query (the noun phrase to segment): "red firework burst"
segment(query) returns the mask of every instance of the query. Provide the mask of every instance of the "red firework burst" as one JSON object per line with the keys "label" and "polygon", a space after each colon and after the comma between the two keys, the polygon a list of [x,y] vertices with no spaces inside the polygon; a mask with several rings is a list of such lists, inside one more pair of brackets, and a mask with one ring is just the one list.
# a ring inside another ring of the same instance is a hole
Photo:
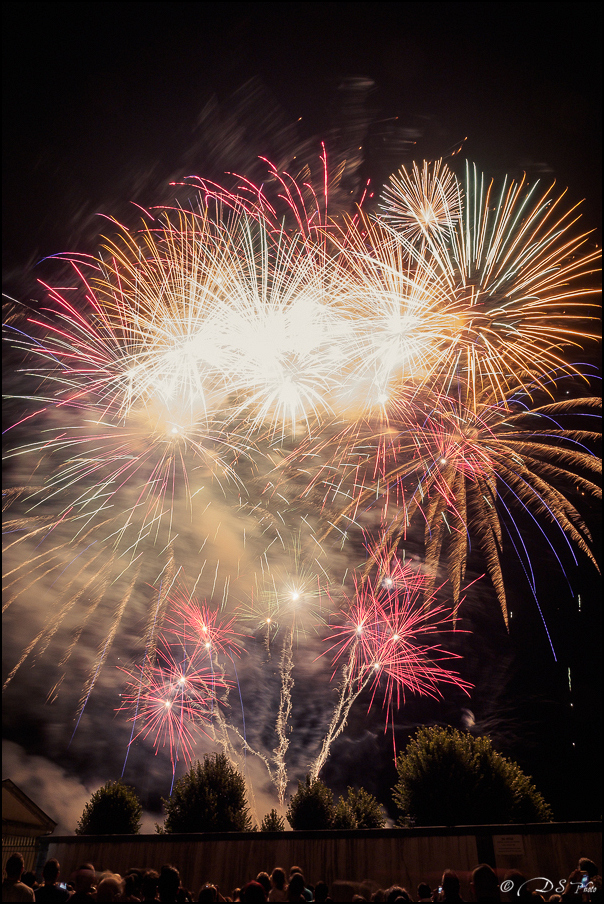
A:
{"label": "red firework burst", "polygon": [[151,737],[156,755],[161,748],[169,747],[171,759],[173,766],[181,754],[187,762],[193,758],[193,745],[199,733],[205,733],[203,726],[211,722],[212,712],[218,701],[216,696],[218,689],[226,689],[228,683],[212,669],[199,667],[195,658],[182,653],[177,657],[168,649],[158,651],[156,665],[150,668],[141,666],[131,670],[121,669],[126,675],[128,680],[118,712],[125,711],[130,713],[128,718],[133,724],[130,746],[140,737],[145,738]]}
{"label": "red firework burst", "polygon": [[373,575],[357,585],[354,598],[333,628],[328,640],[331,644],[325,654],[331,654],[334,672],[343,659],[347,660],[346,679],[360,691],[369,685],[371,692],[369,710],[379,695],[387,715],[387,722],[392,720],[393,711],[399,708],[407,693],[440,698],[442,684],[452,684],[466,692],[470,685],[455,672],[444,666],[442,662],[461,658],[458,654],[445,650],[440,641],[441,632],[454,630],[457,609],[435,604],[435,592],[426,598],[427,577],[415,569],[411,563],[404,563],[396,557],[388,558],[386,554],[377,553],[373,558],[377,567]]}
{"label": "red firework burst", "polygon": [[171,630],[178,638],[184,648],[192,646],[194,650],[194,657],[206,652],[211,659],[213,655],[221,655],[232,661],[233,656],[241,656],[241,646],[238,639],[242,636],[234,630],[235,617],[221,618],[218,610],[210,608],[205,601],[201,602],[177,590],[172,598],[173,614],[167,621]]}

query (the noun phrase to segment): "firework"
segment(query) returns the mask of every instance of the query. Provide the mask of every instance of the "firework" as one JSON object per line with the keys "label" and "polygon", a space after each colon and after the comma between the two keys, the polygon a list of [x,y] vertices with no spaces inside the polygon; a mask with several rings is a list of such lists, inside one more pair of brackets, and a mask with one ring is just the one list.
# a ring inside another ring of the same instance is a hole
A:
{"label": "firework", "polygon": [[[597,338],[583,324],[590,315],[589,298],[597,292],[589,284],[598,265],[599,251],[583,252],[589,235],[574,230],[579,216],[575,207],[563,209],[564,192],[556,197],[549,188],[543,191],[537,182],[529,186],[526,178],[516,182],[505,179],[500,189],[467,163],[462,205],[460,189],[453,193],[453,208],[447,213],[446,195],[442,193],[443,209],[439,217],[447,222],[447,228],[424,230],[419,248],[402,232],[392,229],[412,259],[423,260],[432,269],[434,282],[459,305],[458,324],[450,345],[447,365],[437,377],[442,387],[461,376],[478,391],[490,385],[502,399],[516,378],[532,381],[538,376],[562,367],[568,374],[578,372],[564,360],[562,349],[578,348],[587,340]],[[416,202],[417,180],[408,179],[399,183],[400,192],[411,208]]]}
{"label": "firework", "polygon": [[[303,646],[309,635],[316,633],[324,626],[330,610],[328,592],[330,577],[321,561],[327,558],[324,550],[317,541],[307,519],[302,519],[305,530],[299,529],[286,549],[286,565],[278,562],[264,573],[257,582],[252,603],[239,608],[238,617],[250,626],[255,636],[263,637],[268,661],[270,661],[275,644],[280,641],[280,651],[278,660],[279,702],[274,728],[276,743],[271,756],[262,757],[275,787],[279,803],[284,804],[288,781],[286,756],[290,743],[290,721],[293,709],[292,694],[294,683],[295,649]],[[311,557],[307,559],[307,546],[311,547]]]}
{"label": "firework", "polygon": [[344,729],[352,706],[366,688],[370,691],[369,710],[379,695],[386,714],[386,725],[393,722],[394,712],[404,703],[407,692],[440,698],[442,684],[453,684],[467,693],[470,686],[459,675],[443,666],[441,661],[461,658],[443,649],[438,638],[443,632],[454,627],[457,611],[434,605],[435,593],[426,600],[426,577],[395,556],[384,555],[379,546],[371,557],[377,566],[372,575],[357,585],[353,601],[341,611],[327,640],[330,645],[324,655],[331,656],[334,671],[343,660],[340,690],[334,713],[319,754],[312,767],[311,776],[317,778],[329,754],[332,743]]}
{"label": "firework", "polygon": [[424,161],[421,169],[414,163],[409,173],[403,166],[397,174],[392,175],[382,194],[381,216],[412,243],[425,244],[428,239],[448,237],[461,215],[463,199],[460,185],[448,166],[441,159],[431,163]]}
{"label": "firework", "polygon": [[[79,579],[71,564],[103,547],[113,550],[115,568],[108,587],[150,546],[173,557],[188,523],[199,531],[198,548],[205,546],[204,521],[213,531],[224,499],[229,508],[245,505],[245,487],[236,469],[244,456],[253,470],[250,423],[244,412],[252,407],[256,424],[273,412],[271,400],[260,403],[263,364],[271,373],[279,369],[293,422],[300,416],[282,357],[286,353],[272,342],[284,329],[288,349],[299,333],[298,351],[311,372],[315,362],[305,340],[295,287],[311,306],[312,265],[295,266],[300,243],[282,238],[269,253],[267,236],[246,219],[226,224],[211,222],[206,214],[173,216],[145,225],[136,237],[123,229],[97,259],[84,262],[93,275],[86,279],[81,261],[71,262],[85,292],[85,302],[72,303],[68,292],[49,289],[49,309],[27,317],[27,333],[10,325],[12,342],[31,358],[25,373],[43,387],[28,399],[37,407],[27,426],[40,422],[42,439],[15,448],[11,455],[44,481],[21,494],[22,518],[14,548],[45,540],[45,551],[24,559],[22,576],[13,575],[15,590],[5,605],[23,595],[35,579],[28,579],[33,566],[38,576],[61,576],[66,595]],[[152,645],[161,627],[164,610],[161,606],[148,637]],[[56,632],[70,605],[39,638]],[[284,285],[290,271],[296,273],[294,288]],[[291,300],[285,320],[278,304]],[[258,346],[258,335],[266,333],[265,348]],[[72,606],[82,596],[76,589]]]}
{"label": "firework", "polygon": [[181,754],[185,760],[191,760],[198,732],[206,733],[206,727],[210,725],[213,709],[217,704],[216,690],[227,686],[222,679],[218,681],[213,670],[196,665],[194,656],[190,657],[184,652],[176,657],[168,648],[159,652],[157,664],[149,669],[144,666],[130,670],[121,669],[126,676],[126,685],[118,712],[128,712],[128,719],[132,724],[131,746],[138,738],[150,738],[156,750],[168,746],[173,767]]}
{"label": "firework", "polygon": [[340,231],[331,231],[330,237],[340,255],[338,261],[346,276],[340,291],[341,304],[354,326],[356,342],[346,385],[340,393],[338,409],[347,414],[360,411],[370,412],[377,402],[383,404],[395,390],[407,385],[421,385],[442,370],[454,338],[460,313],[459,299],[436,278],[430,260],[420,256],[417,260],[411,258],[400,243],[379,224],[360,216]]}
{"label": "firework", "polygon": [[[329,613],[327,591],[331,581],[327,569],[327,553],[320,545],[306,522],[306,531],[298,530],[290,543],[284,545],[276,557],[277,561],[257,578],[252,600],[249,604],[240,606],[238,610],[238,617],[249,624],[254,631],[267,636],[267,649],[271,649],[268,641],[281,630],[297,642],[302,642],[307,635],[317,632]],[[267,564],[271,563],[270,550],[266,556]],[[308,562],[309,549],[314,554]],[[286,533],[283,526],[279,535]]]}
{"label": "firework", "polygon": [[[188,177],[187,185],[192,184],[199,188],[205,205],[211,199],[223,207],[254,218],[266,228],[279,234],[283,231],[284,219],[292,222],[294,232],[305,238],[312,238],[320,243],[324,243],[324,227],[328,225],[329,184],[338,184],[341,178],[343,167],[331,175],[328,167],[326,148],[322,144],[322,154],[317,158],[320,162],[320,189],[315,189],[310,168],[307,164],[294,177],[288,171],[281,171],[265,157],[258,158],[267,166],[267,179],[259,186],[243,175],[233,174],[237,184],[231,189],[198,176]],[[272,186],[273,192],[267,192],[266,183]]]}
{"label": "firework", "polygon": [[[469,166],[463,184],[442,161],[401,170],[385,189],[379,218],[358,211],[344,220],[329,219],[327,159],[322,153],[320,190],[314,189],[309,171],[295,178],[269,164],[267,187],[241,177],[232,191],[200,179],[198,208],[149,211],[139,229],[116,228],[96,257],[71,257],[77,286],[47,290],[47,303],[37,312],[12,307],[6,324],[11,344],[25,360],[18,377],[38,384],[16,400],[27,409],[15,424],[7,461],[18,473],[5,499],[15,514],[7,525],[5,608],[47,584],[59,602],[7,674],[6,689],[24,662],[42,655],[62,628],[72,629],[49,700],[56,698],[85,627],[102,615],[110,622],[94,652],[77,709],[78,721],[131,609],[135,609],[143,663],[128,670],[121,710],[132,723],[132,739],[169,752],[172,764],[191,758],[203,733],[241,762],[249,751],[261,758],[283,804],[287,792],[296,668],[315,636],[327,636],[331,676],[338,684],[337,700],[310,771],[316,778],[358,698],[382,707],[388,727],[410,694],[440,696],[445,686],[468,690],[466,681],[446,666],[457,654],[446,651],[439,637],[457,624],[470,545],[481,554],[508,623],[502,556],[505,541],[512,542],[535,589],[519,518],[539,524],[545,543],[555,531],[592,559],[589,534],[575,495],[598,496],[595,430],[577,427],[577,416],[594,411],[595,398],[557,401],[560,377],[579,374],[566,353],[592,338],[585,324],[595,253],[584,252],[586,236],[575,233],[576,214],[547,189],[506,180],[500,190]],[[274,747],[248,741],[236,663],[258,643],[254,661],[270,669],[276,643]],[[401,560],[409,530],[424,522],[425,560],[421,571]],[[452,600],[444,607],[438,569],[445,561]],[[228,706],[228,693],[238,686],[241,722]],[[193,573],[192,593],[184,589],[183,570]]]}
{"label": "firework", "polygon": [[[589,546],[591,536],[571,497],[578,491],[601,499],[601,490],[591,476],[601,472],[601,460],[588,449],[598,441],[600,434],[592,430],[568,428],[559,419],[569,415],[587,415],[601,404],[599,398],[589,397],[529,407],[525,387],[500,403],[492,392],[485,391],[476,398],[440,397],[429,415],[411,426],[405,420],[384,460],[377,445],[376,457],[385,463],[382,473],[383,487],[394,487],[401,502],[384,537],[389,543],[403,539],[412,520],[420,514],[425,524],[425,563],[434,580],[442,550],[447,549],[447,566],[455,605],[459,600],[471,541],[484,557],[507,626],[508,617],[501,561],[504,525],[516,535],[511,538],[523,558],[522,532],[513,519],[514,510],[529,516],[547,541],[547,535],[540,524],[550,522],[596,564]],[[363,486],[354,507],[371,502],[372,489]],[[381,502],[388,496],[385,488]]]}
{"label": "firework", "polygon": [[235,617],[222,617],[218,611],[208,606],[206,602],[200,602],[191,598],[181,589],[172,594],[170,602],[171,614],[166,624],[179,636],[183,648],[193,647],[193,658],[199,652],[204,653],[212,660],[216,657],[226,658],[230,660],[241,655],[241,635],[234,630]]}

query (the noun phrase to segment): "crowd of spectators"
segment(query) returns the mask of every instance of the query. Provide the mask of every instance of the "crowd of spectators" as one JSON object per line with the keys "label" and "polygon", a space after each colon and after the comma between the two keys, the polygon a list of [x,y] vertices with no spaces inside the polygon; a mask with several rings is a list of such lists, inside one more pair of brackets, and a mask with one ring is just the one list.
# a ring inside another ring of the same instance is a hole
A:
{"label": "crowd of spectators", "polygon": [[[334,904],[328,885],[320,880],[313,885],[307,881],[300,866],[292,866],[288,872],[276,866],[271,873],[262,871],[251,881],[226,893],[213,884],[207,882],[195,893],[182,885],[178,869],[171,865],[163,865],[159,871],[151,869],[129,869],[124,876],[108,871],[98,873],[92,863],[84,863],[65,881],[61,881],[60,865],[56,859],[49,859],[43,867],[41,884],[37,881],[34,872],[24,872],[24,860],[20,853],[9,856],[5,869],[6,875],[2,885],[2,901],[44,904],[122,904],[224,904],[228,902],[241,904]],[[502,881],[488,864],[480,864],[472,872],[470,880],[471,900],[477,904],[499,904],[503,902],[517,902],[521,904],[543,904],[553,902],[568,904],[601,904],[602,884],[598,869],[593,861],[582,857],[568,879],[542,888],[546,879],[527,878],[516,870],[507,871]],[[351,896],[353,904],[363,904],[370,901],[374,904],[464,904],[459,877],[452,869],[445,869],[438,889],[423,881],[412,891],[396,884],[367,894],[355,894]]]}

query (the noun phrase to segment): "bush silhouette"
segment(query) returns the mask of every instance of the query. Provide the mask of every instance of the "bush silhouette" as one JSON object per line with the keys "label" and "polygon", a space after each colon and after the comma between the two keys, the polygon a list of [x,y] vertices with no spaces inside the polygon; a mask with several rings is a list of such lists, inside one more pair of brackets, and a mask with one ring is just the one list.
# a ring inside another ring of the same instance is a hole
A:
{"label": "bush silhouette", "polygon": [[94,793],[84,809],[75,831],[76,835],[137,834],[140,830],[142,811],[142,806],[134,789],[119,782],[108,782]]}
{"label": "bush silhouette", "polygon": [[291,797],[286,816],[292,828],[298,830],[312,830],[333,828],[334,810],[333,794],[321,780],[312,781],[307,774],[305,783],[299,782],[297,792]]}
{"label": "bush silhouette", "polygon": [[399,823],[405,825],[412,821],[415,825],[453,825],[551,821],[553,813],[530,780],[515,762],[506,759],[494,750],[488,738],[478,737],[450,728],[420,728],[397,759],[398,782],[395,786],[393,796],[400,812]]}

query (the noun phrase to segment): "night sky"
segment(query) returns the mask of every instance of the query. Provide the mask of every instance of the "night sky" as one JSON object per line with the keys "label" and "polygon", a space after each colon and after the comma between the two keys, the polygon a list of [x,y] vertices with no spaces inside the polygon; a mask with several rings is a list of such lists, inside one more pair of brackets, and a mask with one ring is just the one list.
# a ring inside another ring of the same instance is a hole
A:
{"label": "night sky", "polygon": [[[583,229],[597,229],[593,241],[600,244],[601,66],[601,6],[594,3],[7,3],[3,5],[4,83],[4,292],[21,300],[41,297],[36,278],[52,280],[61,269],[44,258],[62,251],[92,252],[107,223],[97,215],[131,217],[132,204],[166,204],[174,196],[169,184],[193,173],[220,180],[225,172],[259,173],[258,156],[286,161],[298,152],[319,158],[322,139],[334,160],[362,147],[351,184],[355,199],[369,179],[378,186],[403,163],[458,153],[492,176],[528,174],[567,189],[570,202],[583,200]],[[476,688],[470,703],[454,693],[442,703],[410,702],[397,723],[396,737],[399,748],[417,724],[442,722],[489,732],[496,746],[531,774],[559,820],[600,817],[600,583],[584,556],[568,568],[572,592],[555,570],[548,552],[538,547],[534,555],[544,613],[558,659],[554,661],[543,626],[522,574],[509,562],[505,567],[513,626],[507,635],[488,588],[468,600],[466,618],[474,632],[463,651],[468,674]],[[4,696],[4,776],[12,779],[67,831],[72,830],[89,793],[105,780],[119,777],[124,756],[123,731],[116,727],[109,691],[90,704],[90,717],[72,743],[69,705],[44,706],[45,666],[42,658],[33,670],[26,666]],[[359,708],[322,775],[337,792],[358,780],[359,764],[375,756],[376,774],[362,783],[386,803],[394,775],[391,738]],[[147,810],[146,827],[150,831],[160,796],[169,792],[170,771],[149,748],[137,761],[137,784]],[[10,622],[3,640],[3,677],[28,639],[26,606]],[[599,549],[600,515],[595,504],[587,516]],[[98,726],[115,733],[114,752],[99,740]],[[575,678],[569,691],[568,667]]]}

